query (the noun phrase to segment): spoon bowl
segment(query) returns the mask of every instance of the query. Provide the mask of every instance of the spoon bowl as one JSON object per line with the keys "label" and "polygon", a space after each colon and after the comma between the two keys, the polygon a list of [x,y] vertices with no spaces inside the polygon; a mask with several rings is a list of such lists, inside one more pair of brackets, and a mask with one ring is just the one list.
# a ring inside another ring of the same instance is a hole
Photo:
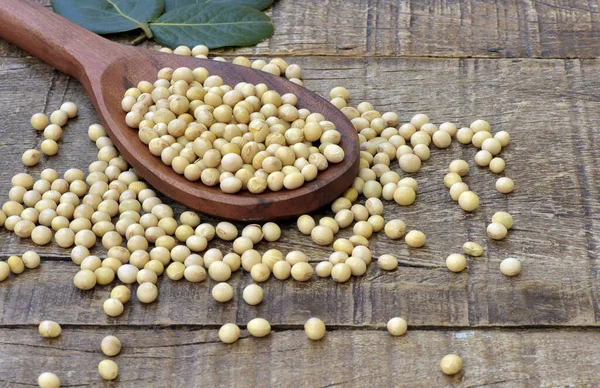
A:
{"label": "spoon bowl", "polygon": [[[141,177],[165,195],[187,206],[203,213],[227,219],[243,221],[258,221],[284,219],[313,211],[331,202],[351,185],[359,167],[359,150],[357,132],[344,114],[326,100],[302,87],[282,78],[257,70],[223,62],[169,54],[143,48],[121,45],[98,36],[82,28],[30,1],[18,0],[1,0],[0,5],[0,36],[6,39],[80,81],[88,93],[109,136],[122,155]],[[252,194],[246,191],[233,194],[225,194],[217,187],[209,187],[199,182],[192,182],[177,174],[149,151],[147,146],[140,141],[136,129],[129,128],[125,122],[125,113],[121,107],[121,101],[126,90],[143,80],[154,82],[159,70],[165,67],[205,67],[211,75],[218,75],[223,78],[225,84],[232,86],[240,82],[256,84],[263,83],[280,94],[293,93],[298,97],[297,107],[323,114],[327,120],[332,121],[341,135],[340,146],[344,149],[345,157],[341,163],[329,165],[327,169],[319,172],[316,179],[295,190],[267,191],[261,194]]]}

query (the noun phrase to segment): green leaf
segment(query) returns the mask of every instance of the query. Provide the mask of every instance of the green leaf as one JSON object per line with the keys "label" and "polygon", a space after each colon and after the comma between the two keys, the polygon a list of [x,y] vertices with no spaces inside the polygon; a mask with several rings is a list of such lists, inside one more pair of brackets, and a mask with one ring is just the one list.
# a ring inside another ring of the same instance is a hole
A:
{"label": "green leaf", "polygon": [[205,4],[214,3],[226,5],[245,6],[259,10],[263,10],[269,7],[275,0],[165,0],[165,13],[175,9],[195,4]]}
{"label": "green leaf", "polygon": [[52,0],[52,6],[54,11],[72,21],[87,29],[99,34],[104,34],[128,31],[140,28],[151,38],[151,33],[147,25],[148,22],[154,20],[160,16],[164,9],[164,0]]}
{"label": "green leaf", "polygon": [[181,45],[192,47],[199,44],[203,44],[210,48],[229,46],[243,46],[254,45],[267,38],[273,34],[274,28],[270,18],[260,11],[248,7],[227,5],[215,3],[209,3],[205,5],[198,4],[176,9],[164,14],[154,22],[150,24],[155,40],[170,47]]}

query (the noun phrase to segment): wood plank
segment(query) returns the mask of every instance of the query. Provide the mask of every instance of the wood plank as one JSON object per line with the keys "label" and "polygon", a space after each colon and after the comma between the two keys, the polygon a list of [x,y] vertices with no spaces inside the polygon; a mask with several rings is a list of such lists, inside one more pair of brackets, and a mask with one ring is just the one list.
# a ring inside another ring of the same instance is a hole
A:
{"label": "wood plank", "polygon": [[[597,3],[584,0],[562,0],[485,2],[465,0],[458,1],[440,0],[427,1],[363,0],[358,1],[330,0],[323,6],[308,6],[304,3],[291,0],[279,0],[267,12],[272,18],[276,28],[272,38],[254,47],[218,50],[214,53],[260,56],[295,56],[318,55],[355,56],[481,57],[486,58],[595,58],[600,56],[600,48],[597,43],[598,32],[600,28],[599,7]],[[120,35],[123,42],[130,42],[138,36],[138,31]],[[0,53],[6,53],[6,43],[1,43]],[[51,0],[37,0],[43,4],[49,4]]]}
{"label": "wood plank", "polygon": [[[244,329],[241,340],[230,346],[218,342],[217,328],[201,329],[82,328],[78,327],[64,327],[61,337],[51,340],[42,339],[35,328],[0,328],[0,343],[2,348],[0,386],[34,385],[40,372],[51,371],[60,376],[64,386],[100,385],[102,381],[97,372],[97,365],[104,357],[98,347],[104,335],[117,335],[122,341],[122,353],[113,359],[119,364],[119,378],[106,386],[133,387],[142,385],[167,387],[196,386],[327,387],[331,386],[360,387],[367,385],[375,387],[488,386],[527,387],[550,386],[597,386],[600,382],[597,372],[600,349],[589,344],[600,341],[600,333],[596,330],[497,330],[431,331],[409,330],[405,336],[393,338],[383,330],[330,330],[324,339],[318,342],[309,341],[302,330],[282,330],[278,328],[267,337],[259,339],[248,337]],[[439,369],[439,360],[447,353],[458,353],[464,362],[463,370],[455,376],[444,376]]]}
{"label": "wood plank", "polygon": [[[596,76],[600,61],[524,60],[360,59],[319,57],[298,59],[305,70],[307,86],[325,96],[332,86],[346,85],[352,93],[352,103],[369,100],[379,109],[398,111],[404,123],[416,112],[427,112],[436,124],[449,119],[464,126],[479,117],[489,119],[495,130],[508,130],[512,135],[512,144],[501,154],[507,161],[507,174],[517,181],[517,190],[506,197],[493,189],[494,175],[472,164],[474,149],[454,144],[450,150],[432,150],[432,157],[415,177],[420,181],[419,199],[414,206],[401,208],[392,203],[386,205],[386,219],[403,218],[411,228],[421,228],[430,237],[424,249],[407,249],[403,243],[391,241],[382,235],[372,238],[374,257],[387,253],[399,255],[403,267],[399,273],[381,278],[375,269],[337,306],[338,288],[329,282],[320,290],[331,311],[331,320],[340,323],[380,323],[386,319],[384,306],[410,310],[412,321],[424,325],[598,325],[597,248],[599,197],[598,192],[598,152],[593,145],[595,126],[600,119],[595,95],[599,85]],[[0,73],[0,81],[4,88],[0,98],[12,107],[4,117],[7,130],[0,141],[5,157],[0,160],[0,187],[7,192],[12,175],[25,170],[16,161],[26,148],[39,143],[41,136],[29,128],[28,116],[44,107],[48,113],[64,99],[76,101],[81,107],[81,116],[67,127],[59,155],[31,170],[38,173],[43,167],[55,167],[61,172],[72,167],[86,168],[95,156],[93,144],[86,138],[86,128],[97,119],[80,85],[30,59],[7,59],[6,67],[11,70]],[[458,157],[468,159],[473,169],[466,180],[482,199],[482,209],[467,216],[448,197],[441,181],[448,163]],[[282,240],[275,244],[260,243],[259,251],[277,247],[285,252],[300,248],[316,261],[328,256],[330,248],[317,247],[296,231],[292,221],[284,227]],[[459,251],[466,240],[476,240],[486,247],[487,254],[482,258],[469,260],[469,270],[460,274],[450,274],[443,268],[445,255]],[[507,239],[499,243],[485,238],[485,227],[494,212],[505,209],[515,216],[516,224]],[[498,271],[499,261],[508,256],[517,256],[525,265],[522,275],[513,279],[504,278]],[[34,247],[8,233],[0,233],[0,254],[4,256]],[[43,317],[43,311],[34,309],[32,314],[4,319],[6,323],[30,323]],[[38,284],[31,278],[22,293],[46,295],[50,286],[44,283]],[[50,258],[65,258],[69,251],[50,246],[35,248]],[[81,298],[70,287],[70,275],[59,275],[62,293],[72,298]],[[303,301],[304,286],[294,284],[285,298]],[[105,322],[103,315],[95,311],[80,322]],[[163,287],[164,297],[176,299],[182,291]],[[136,322],[152,322],[153,316],[133,312]],[[280,322],[297,323],[297,316],[285,313]],[[58,264],[49,271],[75,271],[73,267]],[[15,99],[11,92],[24,84],[22,99]],[[5,291],[4,309],[10,308],[9,291]],[[229,245],[215,241],[212,245],[228,251]],[[455,301],[451,304],[441,305],[440,295]],[[402,291],[398,298],[394,293],[394,281]],[[49,97],[38,91],[47,89],[53,83]],[[350,231],[345,229],[338,236],[349,237]],[[17,288],[22,278],[10,283]],[[326,208],[318,216],[331,214]],[[463,308],[468,301],[468,315]]]}
{"label": "wood plank", "polygon": [[[151,305],[140,304],[135,296],[136,285],[130,286],[133,296],[124,313],[119,318],[109,318],[103,313],[102,306],[114,286],[98,286],[92,291],[83,292],[73,287],[72,280],[78,268],[74,264],[61,261],[45,261],[39,269],[31,270],[0,283],[0,325],[36,324],[45,319],[72,324],[101,325],[189,325],[193,324],[214,325],[231,320],[243,325],[256,316],[268,317],[274,324],[289,325],[301,324],[312,315],[326,317],[332,323],[343,325],[369,325],[380,324],[399,314],[410,318],[414,325],[468,326],[467,284],[466,277],[456,281],[448,282],[448,275],[438,271],[407,267],[397,271],[383,274],[374,268],[365,276],[337,287],[331,279],[314,279],[306,283],[292,281],[282,282],[273,278],[262,284],[265,294],[263,302],[257,306],[249,306],[242,299],[243,288],[252,282],[248,273],[237,273],[228,282],[236,290],[233,301],[224,304],[214,301],[210,292],[215,283],[211,280],[195,284],[184,281],[174,282],[163,276],[159,280],[159,300]],[[15,309],[16,301],[24,307]]]}
{"label": "wood plank", "polygon": [[573,152],[576,158],[581,160],[581,166],[574,170],[579,195],[583,198],[584,206],[585,222],[583,231],[585,235],[587,250],[587,257],[592,268],[591,272],[593,281],[591,290],[593,295],[596,320],[600,320],[600,260],[598,256],[598,248],[600,244],[600,228],[598,208],[595,204],[600,196],[600,170],[597,166],[600,159],[600,152],[595,145],[598,138],[598,133],[595,126],[589,126],[585,124],[588,117],[593,116],[600,106],[597,97],[597,89],[588,83],[580,81],[580,77],[587,77],[593,69],[595,62],[569,62],[564,65],[567,75],[566,80],[575,98],[568,103],[569,109],[569,119],[573,124],[572,136],[580,137],[583,139],[576,142]]}

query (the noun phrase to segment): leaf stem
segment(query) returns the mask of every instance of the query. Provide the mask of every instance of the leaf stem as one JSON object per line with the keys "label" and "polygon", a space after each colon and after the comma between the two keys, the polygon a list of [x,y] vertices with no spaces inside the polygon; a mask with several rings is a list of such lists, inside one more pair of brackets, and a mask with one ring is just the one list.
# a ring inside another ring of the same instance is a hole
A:
{"label": "leaf stem", "polygon": [[149,39],[145,32],[141,34],[130,43],[134,46],[138,45],[148,39]]}
{"label": "leaf stem", "polygon": [[147,39],[151,39],[153,36],[152,32],[147,24],[140,24],[140,27],[143,31]]}

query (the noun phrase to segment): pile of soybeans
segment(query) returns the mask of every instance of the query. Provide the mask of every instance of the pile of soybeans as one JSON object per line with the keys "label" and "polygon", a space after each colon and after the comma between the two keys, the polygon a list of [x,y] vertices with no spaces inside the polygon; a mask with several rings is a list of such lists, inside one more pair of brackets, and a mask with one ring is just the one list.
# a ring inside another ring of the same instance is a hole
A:
{"label": "pile of soybeans", "polygon": [[[89,125],[88,135],[98,148],[97,158],[85,171],[74,167],[61,173],[47,168],[37,178],[25,172],[14,175],[9,195],[0,212],[0,226],[39,245],[54,244],[69,251],[74,264],[80,267],[72,282],[83,292],[98,287],[112,287],[109,298],[102,303],[105,314],[114,318],[122,314],[134,293],[139,304],[155,303],[159,295],[157,279],[164,274],[173,281],[203,282],[207,276],[216,282],[210,293],[217,302],[228,303],[237,294],[228,281],[236,270],[255,281],[243,289],[242,297],[249,306],[261,304],[264,294],[261,284],[271,278],[307,282],[315,276],[342,283],[365,274],[373,259],[368,238],[382,231],[390,240],[403,240],[409,248],[424,247],[428,237],[421,231],[408,228],[402,219],[384,219],[384,206],[410,206],[417,200],[419,183],[409,175],[418,171],[431,155],[431,148],[445,149],[454,141],[477,148],[475,163],[497,174],[504,172],[505,162],[499,155],[511,138],[505,130],[493,134],[489,123],[480,119],[462,128],[448,121],[435,126],[425,114],[417,114],[404,124],[395,112],[379,112],[367,101],[353,107],[348,104],[350,93],[342,86],[330,90],[331,103],[341,110],[355,127],[360,145],[360,169],[351,187],[330,205],[334,215],[317,219],[307,213],[297,218],[297,230],[309,236],[316,245],[332,247],[330,257],[313,266],[301,250],[283,252],[275,248],[260,252],[254,247],[262,241],[277,242],[282,234],[280,226],[272,222],[247,225],[240,230],[231,222],[207,223],[193,210],[177,214],[124,160],[100,124]],[[314,179],[320,171],[345,159],[336,125],[318,113],[297,107],[297,96],[270,90],[263,84],[241,83],[230,87],[217,75],[200,68],[161,69],[153,83],[143,80],[126,91],[122,102],[126,123],[139,133],[139,139],[175,173],[204,185],[217,186],[231,195],[243,190],[259,195],[265,191],[292,190]],[[35,113],[30,120],[33,128],[44,133],[40,151],[49,157],[58,154],[63,128],[79,112],[75,104],[67,101],[51,114]],[[462,180],[470,171],[465,160],[453,160],[441,184],[446,186],[451,197],[465,213],[479,209],[479,196]],[[301,85],[302,68],[278,57],[268,62],[238,57],[232,63],[284,76]],[[0,281],[40,265],[41,259],[35,251],[28,251],[0,262]],[[450,252],[444,264],[452,272],[461,272],[467,267],[467,256],[480,257],[485,251],[479,242],[464,242],[463,252]],[[495,213],[486,230],[490,239],[504,239],[513,225],[512,215],[500,210]],[[251,337],[266,337],[272,329],[266,317],[247,321],[246,330]],[[326,335],[326,324],[314,316],[304,326],[308,339],[318,341]],[[235,343],[242,334],[237,324],[225,322],[216,335],[225,344]],[[100,361],[97,371],[105,381],[118,377],[118,365],[112,358]],[[120,339],[108,335],[99,346],[106,357],[114,357],[121,351]],[[460,372],[463,361],[452,353],[441,360],[441,370],[448,375]],[[394,271],[399,265],[398,258],[391,251],[376,258],[381,271]],[[38,328],[42,337],[54,338],[64,334],[57,322],[43,321]],[[407,330],[407,322],[399,316],[387,321],[387,331],[393,336],[402,336]],[[505,276],[517,276],[522,268],[518,259],[506,258],[499,267]],[[47,371],[38,377],[40,388],[60,387],[60,377]],[[204,46],[175,48],[175,54],[206,57],[208,50]],[[34,149],[23,152],[22,163],[29,168],[40,163],[41,153]],[[495,188],[504,195],[512,192],[515,184],[509,177],[499,177]],[[228,251],[208,247],[214,238],[232,243]],[[350,238],[335,238],[343,228],[353,228]],[[101,255],[94,248],[99,240],[106,253]]]}

